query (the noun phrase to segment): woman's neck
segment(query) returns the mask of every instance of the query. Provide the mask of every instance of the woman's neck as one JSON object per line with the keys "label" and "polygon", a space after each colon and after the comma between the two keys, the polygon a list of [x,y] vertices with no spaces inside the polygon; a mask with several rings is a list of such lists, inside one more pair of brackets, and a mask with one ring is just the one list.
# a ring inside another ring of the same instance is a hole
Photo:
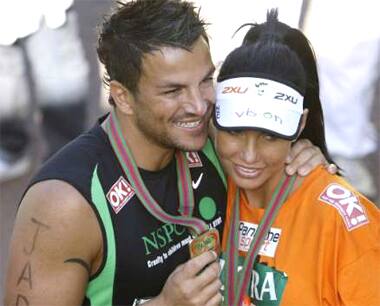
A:
{"label": "woman's neck", "polygon": [[261,186],[255,189],[245,189],[243,190],[247,198],[250,207],[255,208],[261,208],[265,209],[268,205],[274,193],[274,192],[284,173],[285,172],[281,171],[273,176],[271,179],[266,182]]}

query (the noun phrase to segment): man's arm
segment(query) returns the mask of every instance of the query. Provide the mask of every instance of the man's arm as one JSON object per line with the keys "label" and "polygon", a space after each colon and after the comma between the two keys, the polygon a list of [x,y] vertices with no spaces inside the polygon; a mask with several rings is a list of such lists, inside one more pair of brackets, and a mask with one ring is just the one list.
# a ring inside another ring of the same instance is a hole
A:
{"label": "man's arm", "polygon": [[89,277],[99,267],[102,249],[102,235],[95,214],[84,198],[70,185],[64,182],[51,180],[35,184],[26,194],[21,204],[17,215],[11,242],[5,290],[5,305],[78,305],[82,303]]}

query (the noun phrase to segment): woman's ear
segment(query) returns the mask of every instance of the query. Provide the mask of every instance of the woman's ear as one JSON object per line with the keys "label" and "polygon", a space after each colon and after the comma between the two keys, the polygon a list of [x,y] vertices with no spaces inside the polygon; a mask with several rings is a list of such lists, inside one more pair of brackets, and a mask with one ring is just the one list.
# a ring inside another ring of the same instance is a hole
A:
{"label": "woman's ear", "polygon": [[126,115],[132,115],[133,113],[133,106],[135,101],[134,96],[131,92],[131,91],[124,87],[120,82],[113,80],[109,82],[110,94],[111,95],[115,104],[119,111]]}

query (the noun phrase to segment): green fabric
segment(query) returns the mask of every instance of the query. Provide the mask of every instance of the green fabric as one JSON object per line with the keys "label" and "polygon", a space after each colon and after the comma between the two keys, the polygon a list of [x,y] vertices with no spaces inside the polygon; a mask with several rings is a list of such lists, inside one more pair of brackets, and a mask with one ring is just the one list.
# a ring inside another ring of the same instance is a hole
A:
{"label": "green fabric", "polygon": [[[288,279],[286,273],[277,270],[262,263],[255,263],[250,282],[247,294],[251,299],[252,303],[257,306],[277,306],[281,305],[282,296],[285,290]],[[228,256],[224,251],[221,255],[221,260],[224,264],[220,277],[221,280],[224,285],[222,292],[223,295],[226,296],[224,291],[228,291],[225,285],[226,284],[227,270],[228,268],[226,259]],[[239,255],[237,264],[238,268],[237,277],[241,277],[241,269],[244,263],[245,258]],[[223,305],[227,305],[225,298]]]}
{"label": "green fabric", "polygon": [[108,306],[112,305],[113,291],[115,271],[116,253],[115,244],[115,240],[112,222],[108,209],[107,201],[99,179],[96,166],[93,173],[91,184],[91,190],[92,202],[94,203],[104,227],[106,238],[106,246],[104,246],[105,258],[104,266],[100,273],[95,278],[89,282],[86,293],[86,297],[90,300],[90,305],[101,305]]}
{"label": "green fabric", "polygon": [[285,273],[263,264],[257,263],[254,268],[256,273],[254,277],[257,278],[252,282],[257,285],[252,288],[251,297],[254,296],[253,301],[254,305],[259,306],[276,306],[280,305],[285,288],[288,278]]}
{"label": "green fabric", "polygon": [[202,150],[203,152],[206,156],[212,163],[216,169],[219,175],[222,180],[225,187],[226,189],[227,187],[226,178],[223,170],[222,169],[220,162],[217,156],[214,148],[212,143],[210,139],[208,139],[205,145]]}

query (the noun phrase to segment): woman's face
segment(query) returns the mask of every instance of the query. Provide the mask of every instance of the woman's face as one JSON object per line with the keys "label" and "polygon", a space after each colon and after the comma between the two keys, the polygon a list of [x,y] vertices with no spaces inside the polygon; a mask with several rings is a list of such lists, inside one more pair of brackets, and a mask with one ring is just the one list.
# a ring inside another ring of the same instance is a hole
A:
{"label": "woman's face", "polygon": [[247,190],[254,190],[268,187],[272,188],[277,182],[283,173],[285,165],[285,161],[291,147],[290,141],[274,137],[259,131],[245,130],[237,132],[230,132],[217,130],[215,141],[216,148],[225,171],[234,181],[238,187]]}

